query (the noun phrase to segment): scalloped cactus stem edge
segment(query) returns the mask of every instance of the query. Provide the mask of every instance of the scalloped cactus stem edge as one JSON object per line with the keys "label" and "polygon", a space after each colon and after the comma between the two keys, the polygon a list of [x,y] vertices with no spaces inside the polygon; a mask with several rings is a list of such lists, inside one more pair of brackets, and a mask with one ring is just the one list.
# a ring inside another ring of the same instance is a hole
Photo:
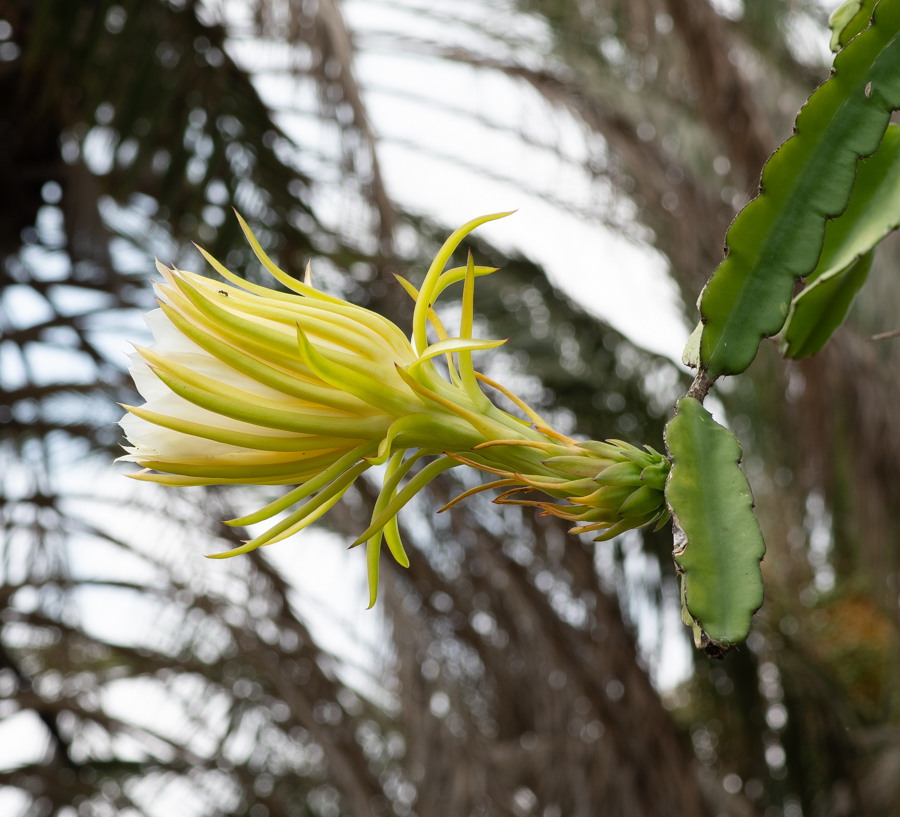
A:
{"label": "scalloped cactus stem edge", "polygon": [[760,193],[736,218],[726,234],[727,254],[704,288],[700,302],[703,323],[698,362],[709,371],[712,380],[722,374],[739,374],[752,363],[762,338],[777,334],[785,324],[796,278],[808,276],[815,268],[822,248],[826,221],[845,211],[855,181],[858,158],[871,155],[878,149],[893,110],[900,107],[900,0],[883,0],[875,7],[872,25],[853,39],[836,56],[831,77],[814,92],[797,117],[794,134],[772,155],[762,172]]}
{"label": "scalloped cactus stem edge", "polygon": [[717,423],[697,399],[685,396],[678,403],[676,416],[666,426],[665,437],[672,464],[664,494],[674,520],[675,542],[674,558],[681,582],[683,620],[693,629],[695,645],[712,658],[722,658],[733,646],[747,638],[752,616],[764,603],[760,562],[765,552],[765,544],[753,510],[753,499],[748,480],[739,466],[742,452],[739,443],[732,433]]}
{"label": "scalloped cactus stem edge", "polygon": [[787,322],[782,332],[781,345],[783,356],[798,359],[820,351],[837,327],[843,322],[854,296],[866,280],[875,247],[900,225],[900,127],[890,124],[877,152],[873,156],[858,163],[856,179],[848,207],[840,217],[828,222],[822,252],[815,270],[807,279],[807,286],[793,299]]}

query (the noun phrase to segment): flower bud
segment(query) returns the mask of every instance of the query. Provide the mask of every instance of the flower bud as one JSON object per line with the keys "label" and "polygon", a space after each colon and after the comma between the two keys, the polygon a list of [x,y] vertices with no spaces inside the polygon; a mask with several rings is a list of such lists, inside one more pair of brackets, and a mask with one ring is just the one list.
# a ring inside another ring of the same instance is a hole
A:
{"label": "flower bud", "polygon": [[[164,280],[155,285],[159,308],[145,317],[156,342],[149,348],[136,347],[131,373],[146,404],[128,407],[121,424],[131,445],[122,459],[144,467],[130,477],[171,486],[226,484],[296,485],[259,511],[226,523],[244,526],[287,514],[265,532],[214,559],[237,555],[288,538],[325,514],[366,470],[384,465],[383,483],[370,524],[353,545],[366,543],[371,605],[375,602],[382,540],[401,565],[409,565],[397,524],[397,512],[440,472],[465,464],[502,477],[463,494],[446,507],[481,490],[507,488],[496,503],[529,505],[577,523],[572,532],[600,532],[599,540],[667,518],[662,492],[669,463],[654,450],[642,451],[621,441],[579,443],[552,430],[528,405],[472,368],[472,351],[494,348],[506,341],[472,339],[475,278],[495,269],[475,266],[470,253],[466,267],[443,269],[461,240],[478,225],[508,215],[503,213],[476,218],[453,233],[438,253],[419,290],[398,278],[416,303],[411,338],[381,315],[314,289],[308,272],[303,283],[282,272],[269,258],[239,215],[241,226],[262,266],[289,291],[278,291],[242,280],[201,249],[205,257],[227,283],[156,264]],[[451,338],[432,307],[444,288],[463,282],[462,316],[458,335]],[[527,422],[497,408],[482,391],[482,382],[508,397],[528,418]],[[536,489],[567,504],[517,498]]]}

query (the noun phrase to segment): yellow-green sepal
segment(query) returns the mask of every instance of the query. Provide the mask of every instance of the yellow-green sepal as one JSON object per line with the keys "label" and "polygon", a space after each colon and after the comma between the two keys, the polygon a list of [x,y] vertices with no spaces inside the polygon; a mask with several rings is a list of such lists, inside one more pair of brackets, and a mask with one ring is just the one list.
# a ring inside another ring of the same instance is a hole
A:
{"label": "yellow-green sepal", "polygon": [[652,513],[658,512],[664,503],[664,496],[662,491],[648,486],[644,486],[637,489],[623,502],[618,511],[620,516],[628,518],[640,517]]}
{"label": "yellow-green sepal", "polygon": [[642,466],[632,462],[620,462],[606,468],[593,478],[594,482],[599,485],[609,486],[611,485],[620,486],[641,487],[643,484],[641,480],[641,475],[643,470]]}

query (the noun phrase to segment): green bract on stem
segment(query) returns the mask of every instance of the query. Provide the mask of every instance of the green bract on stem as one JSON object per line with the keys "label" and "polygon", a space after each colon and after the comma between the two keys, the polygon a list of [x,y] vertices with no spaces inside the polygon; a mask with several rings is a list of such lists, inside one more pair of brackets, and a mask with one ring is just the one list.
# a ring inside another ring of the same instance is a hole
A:
{"label": "green bract on stem", "polygon": [[[203,250],[204,256],[227,283],[157,264],[164,280],[155,286],[160,308],[145,316],[156,341],[151,349],[137,348],[132,373],[146,405],[131,408],[121,423],[131,444],[124,459],[144,467],[131,478],[175,486],[245,483],[297,486],[259,511],[226,523],[232,525],[254,525],[283,515],[272,527],[237,548],[210,558],[234,556],[288,538],[326,513],[367,469],[383,465],[382,485],[369,525],[352,545],[366,544],[371,606],[376,600],[380,551],[383,540],[401,566],[409,563],[399,535],[397,512],[442,471],[465,465],[502,477],[465,492],[442,509],[483,490],[506,489],[494,502],[531,506],[575,523],[572,533],[592,532],[600,540],[668,519],[663,496],[669,461],[652,449],[640,450],[622,441],[578,442],[557,432],[523,401],[473,368],[472,352],[493,349],[506,341],[473,338],[474,282],[496,269],[476,266],[470,252],[466,266],[444,269],[461,241],[477,226],[510,214],[502,213],[475,218],[454,232],[441,248],[419,289],[398,276],[399,283],[416,302],[411,339],[381,315],[314,289],[309,272],[302,283],[277,268],[239,215],[241,227],[260,262],[289,292],[276,291],[239,278]],[[462,313],[458,336],[451,337],[433,308],[436,299],[448,286],[463,282]],[[528,418],[524,420],[498,408],[482,390],[482,383],[504,395]],[[538,490],[553,501],[523,498]]]}

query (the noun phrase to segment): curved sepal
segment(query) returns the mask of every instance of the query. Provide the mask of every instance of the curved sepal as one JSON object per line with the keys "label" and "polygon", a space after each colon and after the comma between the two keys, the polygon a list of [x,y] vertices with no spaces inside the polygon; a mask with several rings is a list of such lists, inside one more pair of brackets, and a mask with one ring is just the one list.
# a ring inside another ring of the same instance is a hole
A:
{"label": "curved sepal", "polygon": [[409,370],[413,371],[423,362],[444,354],[449,354],[462,352],[481,351],[496,348],[506,343],[509,339],[481,339],[459,338],[449,338],[437,342],[431,345],[424,350],[417,360],[410,364]]}
{"label": "curved sepal", "polygon": [[444,243],[432,263],[425,277],[416,302],[413,320],[413,336],[415,348],[419,353],[428,347],[426,331],[427,310],[434,301],[436,291],[445,265],[458,245],[472,230],[485,223],[511,215],[513,211],[487,215],[471,220],[453,232]]}
{"label": "curved sepal", "polygon": [[749,482],[739,466],[741,446],[728,430],[716,423],[698,400],[686,396],[679,401],[677,413],[665,428],[666,443],[673,463],[664,495],[675,522],[676,537],[674,557],[681,578],[685,620],[694,630],[696,646],[717,658],[748,635],[752,614],[763,604],[763,590],[759,564],[765,552],[765,545],[755,516]]}

